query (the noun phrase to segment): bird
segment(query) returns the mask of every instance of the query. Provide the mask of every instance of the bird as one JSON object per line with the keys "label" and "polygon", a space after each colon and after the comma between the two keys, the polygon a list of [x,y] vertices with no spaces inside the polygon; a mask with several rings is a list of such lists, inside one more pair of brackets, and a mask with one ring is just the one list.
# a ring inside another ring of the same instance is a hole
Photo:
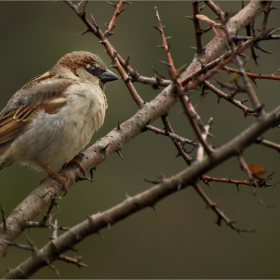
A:
{"label": "bird", "polygon": [[0,171],[16,162],[39,171],[43,170],[49,175],[45,178],[53,177],[65,184],[66,179],[56,171],[69,162],[89,143],[94,133],[104,124],[105,113],[108,106],[104,90],[104,83],[118,80],[118,76],[108,69],[103,61],[95,54],[85,51],[75,51],[65,55],[48,71],[34,78],[22,86],[11,98],[0,114]]}

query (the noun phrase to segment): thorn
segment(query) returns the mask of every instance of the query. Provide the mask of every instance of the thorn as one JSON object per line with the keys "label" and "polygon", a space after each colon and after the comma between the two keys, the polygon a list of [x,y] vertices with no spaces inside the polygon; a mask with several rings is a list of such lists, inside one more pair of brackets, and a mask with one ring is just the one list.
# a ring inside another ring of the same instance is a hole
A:
{"label": "thorn", "polygon": [[122,130],[120,124],[119,119],[118,122],[117,130]]}
{"label": "thorn", "polygon": [[128,8],[126,7],[124,8],[117,13],[117,17],[118,16],[124,11]]}
{"label": "thorn", "polygon": [[66,195],[68,191],[65,187],[64,192],[62,196],[66,196]]}
{"label": "thorn", "polygon": [[167,51],[170,52],[171,46],[170,42],[169,44],[168,42]]}
{"label": "thorn", "polygon": [[73,257],[69,257],[64,255],[60,255],[58,258],[58,260],[65,261],[66,263],[70,263],[78,266],[79,267],[87,267],[89,266],[85,264],[81,262],[80,263],[81,257],[82,256],[77,256],[75,253]]}
{"label": "thorn", "polygon": [[154,25],[152,26],[159,31],[161,33],[163,33],[162,28],[161,30],[158,26]]}
{"label": "thorn", "polygon": [[77,5],[78,9],[82,3],[86,3],[84,5],[86,6],[88,1],[86,0],[81,0]]}
{"label": "thorn", "polygon": [[93,220],[90,215],[86,214],[86,218],[91,222],[93,222]]}
{"label": "thorn", "polygon": [[194,21],[194,18],[191,16],[185,16],[185,18],[189,19],[193,21]]}
{"label": "thorn", "polygon": [[216,138],[214,135],[208,132],[207,135],[208,136],[214,138]]}
{"label": "thorn", "polygon": [[[239,56],[245,60],[244,64],[245,63],[247,63],[245,62],[249,59],[248,58],[245,54],[241,53],[239,53],[238,56]],[[245,64],[244,65],[245,67]]]}
{"label": "thorn", "polygon": [[252,81],[255,85],[257,87],[256,79],[255,78],[251,78]]}
{"label": "thorn", "polygon": [[54,265],[48,262],[47,261],[48,266],[59,276],[60,274],[58,270],[56,269]]}
{"label": "thorn", "polygon": [[178,75],[180,75],[186,70],[187,66],[187,64],[184,64],[184,65],[180,67],[177,71]]}
{"label": "thorn", "polygon": [[75,36],[76,37],[83,35],[90,31],[91,30],[87,29],[86,30],[80,33]]}
{"label": "thorn", "polygon": [[169,67],[171,67],[171,64],[161,60],[159,60],[160,62],[168,66]]}
{"label": "thorn", "polygon": [[7,229],[6,221],[4,208],[3,207],[2,202],[0,202],[1,209],[1,213],[3,226],[3,230],[6,231]]}
{"label": "thorn", "polygon": [[180,182],[177,186],[177,191],[180,191],[182,188],[183,186]]}
{"label": "thorn", "polygon": [[247,99],[242,99],[241,102],[241,104],[245,104],[243,103],[250,101]]}
{"label": "thorn", "polygon": [[96,233],[101,237],[104,239],[105,239],[105,236],[103,235],[98,231]]}
{"label": "thorn", "polygon": [[101,152],[104,154],[106,154],[106,151],[108,147],[110,144],[109,142],[106,146],[101,148]]}
{"label": "thorn", "polygon": [[160,181],[156,180],[157,181],[147,180],[149,179],[144,179],[145,182],[151,183],[155,185],[160,183]]}
{"label": "thorn", "polygon": [[106,33],[106,37],[108,37],[114,35],[114,31],[111,31]]}
{"label": "thorn", "polygon": [[150,205],[150,206],[156,215],[158,218],[159,216],[159,215],[155,207],[155,205]]}
{"label": "thorn", "polygon": [[92,14],[90,14],[91,16],[92,22],[95,27],[96,27],[98,33],[99,30],[99,27],[96,22]]}
{"label": "thorn", "polygon": [[91,176],[91,184],[94,180],[93,179],[93,170],[96,171],[96,167],[92,167],[94,168],[91,168],[89,172]]}
{"label": "thorn", "polygon": [[178,158],[178,157],[182,156],[180,152],[178,150],[177,154],[174,159]]}
{"label": "thorn", "polygon": [[277,76],[280,71],[280,69],[278,69],[272,74],[276,76]]}
{"label": "thorn", "polygon": [[29,244],[33,251],[34,253],[37,249],[36,246],[34,244],[31,240],[32,239],[28,238],[28,236],[24,233],[25,236]]}
{"label": "thorn", "polygon": [[11,246],[21,249],[28,251],[34,252],[34,249],[31,247],[26,245],[16,244],[18,243],[8,241],[4,239],[2,239],[4,242],[10,246]]}
{"label": "thorn", "polygon": [[154,65],[153,64],[151,60],[150,63],[151,67],[154,72],[159,78],[160,80],[160,78],[165,79],[165,76],[155,69]]}
{"label": "thorn", "polygon": [[219,215],[216,222],[217,225],[221,226],[221,223],[222,219]]}
{"label": "thorn", "polygon": [[85,176],[79,176],[78,174],[78,179],[77,177],[78,181],[92,181],[92,179]]}
{"label": "thorn", "polygon": [[125,66],[128,66],[129,64],[129,62],[130,56],[128,55],[125,61]]}
{"label": "thorn", "polygon": [[107,3],[115,8],[118,6],[114,3],[107,1]]}
{"label": "thorn", "polygon": [[237,190],[239,194],[240,190],[240,189],[238,184],[236,184]]}
{"label": "thorn", "polygon": [[123,160],[123,157],[121,153],[121,150],[117,150],[117,154],[119,155],[122,160]]}
{"label": "thorn", "polygon": [[200,59],[197,60],[200,62],[202,70],[204,67],[205,69],[205,63]]}

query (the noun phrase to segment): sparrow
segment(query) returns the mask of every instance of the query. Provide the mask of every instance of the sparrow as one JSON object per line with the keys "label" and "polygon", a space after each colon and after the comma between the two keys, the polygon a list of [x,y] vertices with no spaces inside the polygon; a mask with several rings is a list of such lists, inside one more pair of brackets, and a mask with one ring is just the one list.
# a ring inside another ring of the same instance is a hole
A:
{"label": "sparrow", "polygon": [[118,79],[118,76],[109,70],[104,63],[97,55],[84,51],[75,51],[62,57],[52,69],[34,78],[25,84],[14,94],[0,114],[0,170],[18,162],[38,171],[43,170],[47,172],[48,176],[54,177],[65,184],[65,179],[56,171],[75,157],[89,142],[94,132],[98,130],[103,124],[107,107],[107,101],[104,91],[104,84]]}

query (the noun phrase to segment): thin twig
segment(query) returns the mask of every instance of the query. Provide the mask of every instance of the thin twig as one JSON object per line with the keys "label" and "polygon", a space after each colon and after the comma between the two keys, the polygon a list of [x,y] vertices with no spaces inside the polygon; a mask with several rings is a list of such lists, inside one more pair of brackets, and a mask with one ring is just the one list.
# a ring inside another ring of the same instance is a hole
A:
{"label": "thin twig", "polygon": [[98,26],[94,20],[94,24],[90,23],[88,19],[86,18],[86,14],[85,12],[83,13],[79,11],[78,7],[68,0],[63,1],[74,10],[74,11],[78,16],[86,25],[89,31],[99,38],[99,39],[104,46],[113,63],[113,65],[119,72],[122,78],[132,97],[138,106],[143,106],[144,102],[137,92],[130,79],[124,70],[120,63],[118,58],[121,56],[118,53],[113,47],[106,36],[103,34]]}
{"label": "thin twig", "polygon": [[212,202],[208,196],[204,193],[200,186],[197,183],[193,184],[193,185],[194,189],[196,190],[199,195],[205,202],[208,208],[211,208],[217,215],[217,219],[216,223],[220,226],[221,226],[221,222],[223,221],[234,230],[241,235],[244,232],[250,233],[256,231],[252,229],[241,229],[235,226],[236,221],[231,220],[218,208],[216,203]]}
{"label": "thin twig", "polygon": [[[246,76],[252,79],[263,79],[276,80],[280,81],[280,76],[275,74],[276,73],[270,74],[260,74],[262,73],[256,74],[258,73],[245,72]],[[223,66],[222,69],[228,72],[237,73],[239,73],[239,70],[237,69],[232,68],[227,66]]]}
{"label": "thin twig", "polygon": [[256,141],[257,144],[261,144],[267,147],[274,149],[280,153],[280,144],[269,141],[262,138],[257,138]]}
{"label": "thin twig", "polygon": [[108,3],[112,5],[115,9],[115,11],[110,22],[107,26],[107,28],[105,32],[104,31],[104,36],[107,37],[113,34],[113,28],[117,25],[115,24],[117,17],[127,8],[122,9],[122,7],[123,5],[128,3],[127,1],[123,0],[121,0],[117,5],[109,2]]}
{"label": "thin twig", "polygon": [[203,137],[201,132],[204,132],[204,126],[201,119],[195,110],[188,97],[184,93],[184,89],[179,77],[172,58],[169,47],[167,43],[166,37],[164,33],[164,27],[160,18],[157,8],[155,6],[156,13],[156,17],[158,21],[158,26],[154,26],[160,33],[162,41],[162,47],[166,54],[168,61],[168,65],[169,69],[174,85],[174,89],[180,99],[183,106],[185,112],[188,117],[191,124],[194,130],[199,141],[205,150],[208,156],[212,155],[212,150]]}
{"label": "thin twig", "polygon": [[242,104],[242,102],[235,99],[230,95],[227,94],[223,92],[219,89],[214,86],[214,85],[207,81],[204,81],[203,84],[213,92],[220,98],[222,98],[226,100],[242,110],[245,116],[249,115],[247,114],[256,115],[255,110],[252,109]]}
{"label": "thin twig", "polygon": [[202,34],[203,34],[200,24],[200,22],[196,16],[197,14],[201,14],[200,13],[199,1],[194,1],[192,2],[193,10],[193,16],[192,18],[194,25],[196,40],[196,52],[199,56],[200,55],[205,53],[205,49],[204,47]]}
{"label": "thin twig", "polygon": [[181,143],[182,145],[187,144],[189,144],[196,147],[198,146],[197,142],[184,138],[169,131],[165,130],[165,131],[161,129],[155,127],[151,125],[147,125],[144,127],[148,130],[155,132],[156,134],[160,134],[169,137],[174,140]]}

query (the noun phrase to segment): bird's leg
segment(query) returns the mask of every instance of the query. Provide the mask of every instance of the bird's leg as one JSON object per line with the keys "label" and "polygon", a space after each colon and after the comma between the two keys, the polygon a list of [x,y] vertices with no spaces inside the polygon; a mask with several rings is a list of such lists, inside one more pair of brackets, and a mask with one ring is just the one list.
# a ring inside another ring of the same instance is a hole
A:
{"label": "bird's leg", "polygon": [[67,175],[63,174],[61,174],[54,172],[46,166],[42,164],[39,162],[36,163],[48,174],[48,175],[41,180],[40,183],[40,184],[42,183],[50,177],[52,177],[58,180],[63,186],[64,191],[65,191],[64,195],[66,195],[67,191],[66,183],[68,180],[68,179]]}
{"label": "bird's leg", "polygon": [[83,167],[81,166],[80,161],[82,160],[83,154],[84,153],[80,153],[78,154],[71,160],[69,162],[64,164],[64,166],[68,164],[73,165],[75,165],[79,167],[84,177],[85,175],[85,171]]}

